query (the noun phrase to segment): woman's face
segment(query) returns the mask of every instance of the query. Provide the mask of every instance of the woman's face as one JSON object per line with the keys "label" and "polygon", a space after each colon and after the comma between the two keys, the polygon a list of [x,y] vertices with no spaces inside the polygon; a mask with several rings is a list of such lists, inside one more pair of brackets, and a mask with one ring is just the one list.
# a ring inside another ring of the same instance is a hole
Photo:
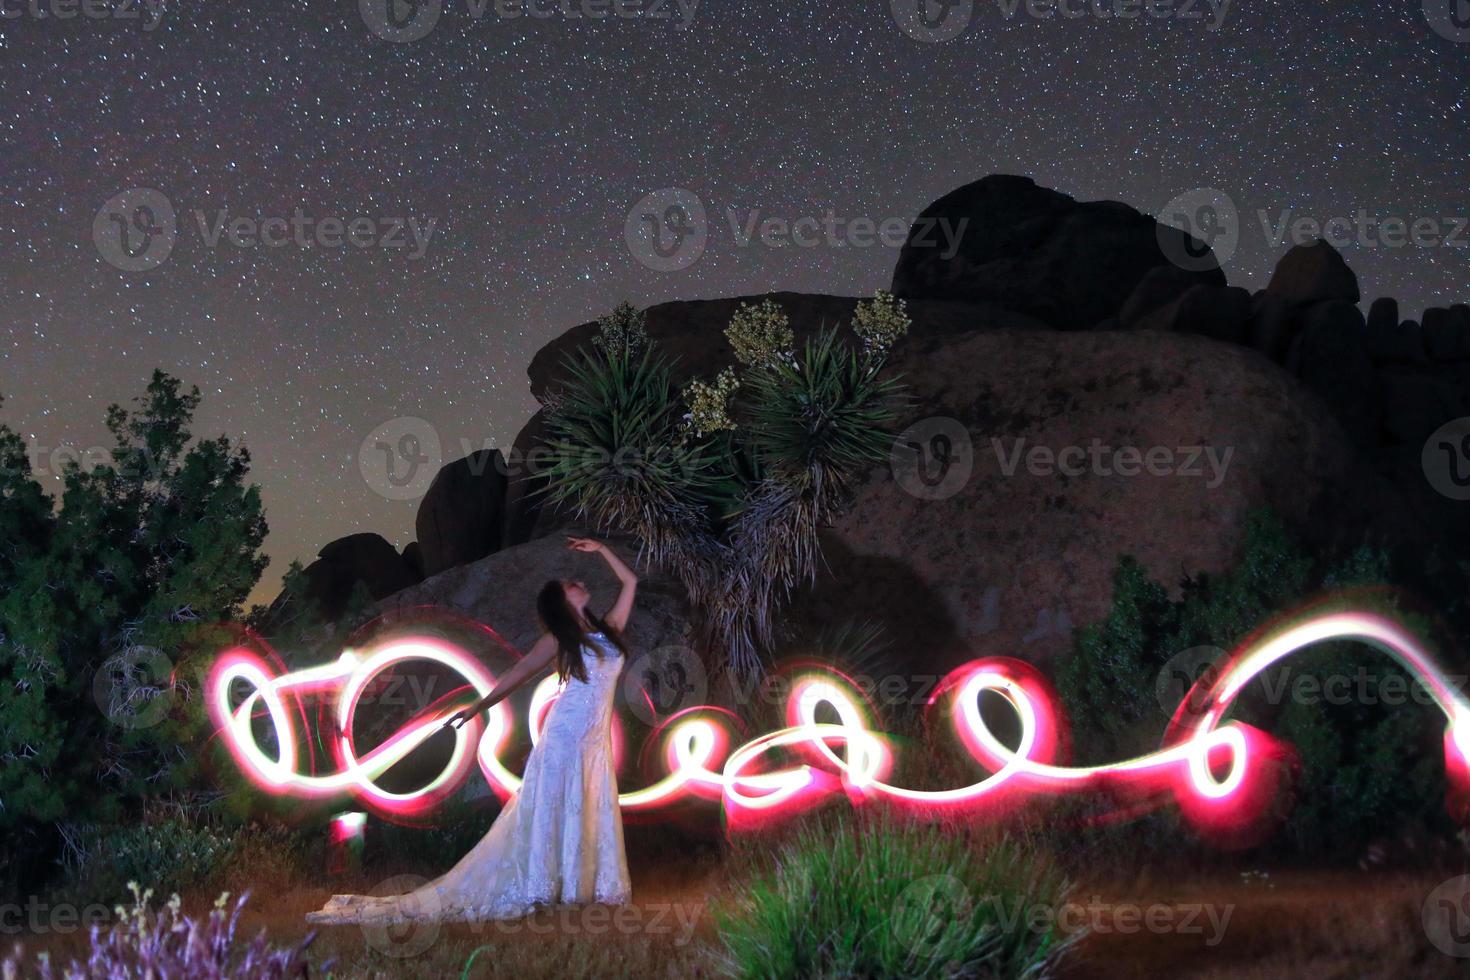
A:
{"label": "woman's face", "polygon": [[573,609],[579,612],[583,611],[590,598],[590,594],[584,583],[579,580],[564,580],[562,584],[565,596],[568,603]]}

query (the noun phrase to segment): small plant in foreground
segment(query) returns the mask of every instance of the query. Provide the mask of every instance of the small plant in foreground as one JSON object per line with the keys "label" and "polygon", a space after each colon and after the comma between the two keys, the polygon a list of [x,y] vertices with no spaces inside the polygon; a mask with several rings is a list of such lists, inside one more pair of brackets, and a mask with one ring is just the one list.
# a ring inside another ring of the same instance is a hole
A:
{"label": "small plant in foreground", "polygon": [[773,848],[716,914],[722,946],[716,953],[718,968],[735,977],[1048,977],[1082,933],[1063,934],[1054,917],[1036,916],[1037,911],[1057,911],[1066,901],[1071,887],[1047,858],[1006,837],[980,838],[959,829],[882,820],[828,820],[808,821]]}
{"label": "small plant in foreground", "polygon": [[86,962],[74,961],[59,972],[44,953],[30,965],[9,956],[0,965],[0,976],[7,980],[30,974],[46,980],[121,980],[134,977],[185,978],[192,980],[279,980],[310,975],[306,952],[316,935],[311,932],[296,947],[270,948],[263,929],[250,944],[238,949],[235,942],[238,919],[248,896],[243,894],[231,909],[227,909],[228,894],[222,894],[206,918],[199,919],[183,915],[177,894],[156,912],[148,908],[152,890],[141,891],[135,882],[128,883],[135,899],[131,910],[120,906],[115,910],[119,922],[106,930],[94,925],[91,934],[91,950]]}

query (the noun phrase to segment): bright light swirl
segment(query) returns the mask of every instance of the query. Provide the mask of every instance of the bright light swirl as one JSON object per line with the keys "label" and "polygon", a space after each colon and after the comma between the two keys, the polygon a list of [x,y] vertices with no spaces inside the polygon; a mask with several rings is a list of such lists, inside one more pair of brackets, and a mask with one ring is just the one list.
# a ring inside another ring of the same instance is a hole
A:
{"label": "bright light swirl", "polygon": [[[1102,792],[1121,802],[1147,802],[1172,794],[1189,820],[1203,830],[1230,831],[1264,816],[1278,776],[1271,761],[1289,762],[1292,750],[1249,725],[1224,719],[1241,691],[1259,674],[1300,650],[1333,640],[1360,640],[1388,653],[1424,685],[1447,718],[1446,748],[1452,798],[1470,801],[1470,705],[1407,627],[1375,613],[1323,612],[1237,651],[1187,694],[1157,752],[1093,768],[1063,765],[1066,733],[1056,696],[1035,667],[1005,657],[973,661],[949,675],[936,691],[956,735],[988,775],[965,787],[920,791],[888,783],[894,757],[885,736],[872,730],[869,707],[848,678],[832,669],[806,669],[794,680],[784,712],[789,726],[730,748],[729,727],[716,708],[688,709],[655,730],[667,775],[618,799],[627,812],[656,812],[695,797],[720,797],[732,829],[778,819],[841,792],[857,803],[882,799],[927,816],[963,811],[1001,816],[1029,798],[1057,793]],[[236,761],[256,784],[273,793],[310,798],[346,794],[388,813],[421,812],[460,789],[475,758],[489,785],[504,798],[518,791],[520,779],[499,760],[512,735],[512,720],[503,701],[483,724],[477,719],[457,730],[449,761],[427,784],[411,791],[390,793],[376,781],[439,730],[453,706],[426,711],[361,757],[350,736],[356,703],[376,674],[405,661],[426,659],[459,673],[481,696],[491,690],[495,680],[473,655],[441,640],[415,638],[391,641],[368,653],[347,652],[335,663],[275,677],[263,659],[243,649],[230,650],[216,663],[209,684],[209,706]],[[299,772],[297,738],[286,699],[335,689],[337,771],[320,775]],[[1020,733],[1011,749],[986,724],[979,705],[987,691],[1011,707]],[[561,688],[552,676],[535,687],[528,715],[530,740],[538,743]],[[252,717],[267,717],[279,753],[273,759],[254,739]],[[250,688],[239,706],[229,707],[230,689],[241,682]],[[834,720],[818,720],[824,707]]]}

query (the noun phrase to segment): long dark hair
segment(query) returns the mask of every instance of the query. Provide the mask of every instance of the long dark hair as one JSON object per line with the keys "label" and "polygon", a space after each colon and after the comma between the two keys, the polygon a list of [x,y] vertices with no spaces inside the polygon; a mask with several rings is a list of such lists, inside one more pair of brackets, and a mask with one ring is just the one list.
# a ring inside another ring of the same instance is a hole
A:
{"label": "long dark hair", "polygon": [[[586,636],[575,612],[567,600],[562,581],[553,579],[545,583],[537,598],[537,610],[543,625],[556,639],[558,646],[556,667],[559,678],[564,682],[571,676],[585,683],[587,678],[582,649]],[[601,618],[586,609],[584,615],[588,623],[596,630],[601,632],[626,656],[627,652],[622,637]]]}

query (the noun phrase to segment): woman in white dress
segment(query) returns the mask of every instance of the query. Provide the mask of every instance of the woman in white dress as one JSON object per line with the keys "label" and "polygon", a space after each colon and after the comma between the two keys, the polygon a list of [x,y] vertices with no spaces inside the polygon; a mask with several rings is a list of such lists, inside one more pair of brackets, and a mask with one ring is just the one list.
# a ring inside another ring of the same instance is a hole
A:
{"label": "woman in white dress", "polygon": [[508,802],[484,838],[445,875],[405,895],[383,897],[340,895],[306,917],[313,922],[504,919],[525,916],[541,905],[596,903],[626,905],[631,895],[611,743],[611,721],[614,696],[626,654],[621,637],[633,605],[637,575],[605,545],[592,539],[568,538],[569,549],[601,555],[622,584],[616,602],[602,619],[588,609],[589,593],[583,581],[549,580],[538,595],[538,612],[545,631],[528,654],[499,680],[488,696],[453,716],[447,724],[458,726],[502,700],[553,665],[565,687],[549,711],[539,740],[529,755],[520,791]]}

